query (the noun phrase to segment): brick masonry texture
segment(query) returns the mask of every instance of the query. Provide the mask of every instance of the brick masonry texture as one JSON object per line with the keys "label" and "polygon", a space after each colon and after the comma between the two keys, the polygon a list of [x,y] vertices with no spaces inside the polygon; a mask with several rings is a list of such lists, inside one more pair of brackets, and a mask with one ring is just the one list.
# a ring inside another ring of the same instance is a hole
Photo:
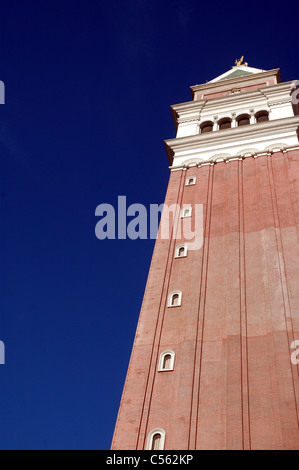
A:
{"label": "brick masonry texture", "polygon": [[[290,345],[293,340],[299,339],[299,150],[221,163],[171,172],[165,204],[204,204],[204,242],[201,249],[189,252],[186,258],[174,259],[174,251],[180,240],[167,240],[157,239],[154,251],[111,449],[144,449],[148,432],[155,428],[163,428],[166,434],[165,449],[299,449],[298,407],[299,401],[299,385],[298,366],[292,364]],[[174,371],[157,372],[159,356],[163,350],[173,350],[175,354]],[[182,306],[167,308],[168,294],[174,290],[182,291]],[[185,187],[185,178],[196,175],[196,185]]]}

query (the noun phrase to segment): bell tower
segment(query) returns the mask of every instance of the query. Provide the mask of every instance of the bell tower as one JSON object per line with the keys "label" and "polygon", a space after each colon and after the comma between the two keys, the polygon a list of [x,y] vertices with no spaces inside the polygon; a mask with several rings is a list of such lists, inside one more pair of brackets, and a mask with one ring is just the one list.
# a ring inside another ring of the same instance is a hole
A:
{"label": "bell tower", "polygon": [[[199,203],[203,209],[203,242],[195,249],[184,236],[163,238],[158,234],[153,255],[112,443],[112,449],[232,450],[243,449],[299,449],[299,385],[298,364],[291,360],[294,342],[299,340],[299,123],[298,92],[296,82],[281,82],[279,69],[266,71],[248,66],[241,58],[233,68],[209,82],[191,87],[192,101],[170,106],[177,132],[176,138],[165,141],[170,168],[170,179],[165,201],[166,206],[190,207],[189,213],[180,213],[170,222],[172,235],[176,233],[184,217],[195,218],[194,206]],[[170,214],[163,211],[161,222]]]}

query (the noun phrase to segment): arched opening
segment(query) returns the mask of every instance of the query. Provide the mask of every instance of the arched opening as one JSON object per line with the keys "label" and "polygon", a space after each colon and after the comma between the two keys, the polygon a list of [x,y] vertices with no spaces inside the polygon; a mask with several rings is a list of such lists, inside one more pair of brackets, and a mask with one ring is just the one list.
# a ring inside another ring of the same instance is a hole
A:
{"label": "arched opening", "polygon": [[171,307],[176,307],[181,305],[182,295],[183,294],[179,291],[174,291],[169,295],[168,306]]}
{"label": "arched opening", "polygon": [[219,130],[223,130],[229,128],[231,128],[231,119],[227,118],[223,118],[225,119],[220,120],[218,124],[219,126]]}
{"label": "arched opening", "polygon": [[177,246],[175,252],[175,257],[177,258],[186,257],[187,255],[187,246],[186,244],[182,244],[182,245]]}
{"label": "arched opening", "polygon": [[240,116],[237,119],[237,123],[238,127],[246,125],[249,125],[250,123],[250,116],[245,114]]}
{"label": "arched opening", "polygon": [[203,133],[205,133],[213,131],[213,123],[211,121],[207,121],[207,122],[202,123],[200,127],[201,131],[201,135]]}
{"label": "arched opening", "polygon": [[171,354],[165,354],[163,360],[162,368],[165,370],[169,370],[171,365],[171,361],[172,357]]}
{"label": "arched opening", "polygon": [[188,177],[186,180],[186,186],[194,185],[196,181],[196,178],[194,177]]}
{"label": "arched opening", "polygon": [[165,351],[160,354],[158,366],[158,371],[172,371],[174,368],[174,360],[175,354],[173,351],[167,350],[169,351]]}
{"label": "arched opening", "polygon": [[181,213],[181,217],[183,218],[187,217],[191,217],[192,211],[191,207],[186,207],[182,209]]}
{"label": "arched opening", "polygon": [[260,112],[255,115],[256,119],[256,122],[259,123],[267,121],[269,121],[269,113],[266,111],[262,111]]}
{"label": "arched opening", "polygon": [[185,255],[185,247],[180,247],[178,251],[178,257],[181,257]]}
{"label": "arched opening", "polygon": [[162,437],[160,433],[155,433],[152,438],[152,443],[151,450],[160,450],[161,448]]}
{"label": "arched opening", "polygon": [[146,449],[149,450],[162,450],[164,449],[165,439],[165,432],[164,430],[160,428],[156,428],[149,432],[147,440]]}

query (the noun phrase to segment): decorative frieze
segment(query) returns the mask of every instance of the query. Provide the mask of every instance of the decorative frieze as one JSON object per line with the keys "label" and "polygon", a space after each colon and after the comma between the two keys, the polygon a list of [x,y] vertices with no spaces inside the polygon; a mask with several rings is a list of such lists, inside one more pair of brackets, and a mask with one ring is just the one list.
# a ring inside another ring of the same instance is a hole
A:
{"label": "decorative frieze", "polygon": [[185,166],[170,166],[169,168],[171,172],[184,170],[185,172],[189,168],[197,166],[198,167],[213,165],[224,162],[227,163],[234,161],[241,161],[247,158],[252,158],[256,159],[262,156],[270,156],[275,153],[281,152],[282,154],[295,150],[299,150],[299,145],[295,146],[285,147],[281,146],[273,147],[271,150],[259,152],[247,152],[241,155],[227,156],[220,157],[220,156],[213,158],[209,161],[204,162],[190,162],[183,165]]}

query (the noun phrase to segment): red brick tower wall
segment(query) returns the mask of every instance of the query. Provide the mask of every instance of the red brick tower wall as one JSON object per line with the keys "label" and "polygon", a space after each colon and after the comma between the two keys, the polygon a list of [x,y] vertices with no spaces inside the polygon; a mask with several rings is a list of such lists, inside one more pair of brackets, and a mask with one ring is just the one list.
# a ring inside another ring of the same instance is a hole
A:
{"label": "red brick tower wall", "polygon": [[[148,432],[155,428],[164,428],[166,449],[299,449],[298,407],[299,399],[299,385],[298,366],[291,364],[290,342],[299,338],[299,150],[295,150],[190,168],[171,172],[165,204],[204,204],[204,241],[201,250],[189,251],[186,258],[174,258],[175,247],[180,240],[157,240],[154,251],[130,362],[112,443],[112,449],[145,449]],[[173,350],[175,354],[174,371],[157,372],[159,355],[165,350]],[[168,294],[174,290],[182,291],[182,306],[167,308]],[[196,176],[196,185],[185,186],[186,176]]]}

